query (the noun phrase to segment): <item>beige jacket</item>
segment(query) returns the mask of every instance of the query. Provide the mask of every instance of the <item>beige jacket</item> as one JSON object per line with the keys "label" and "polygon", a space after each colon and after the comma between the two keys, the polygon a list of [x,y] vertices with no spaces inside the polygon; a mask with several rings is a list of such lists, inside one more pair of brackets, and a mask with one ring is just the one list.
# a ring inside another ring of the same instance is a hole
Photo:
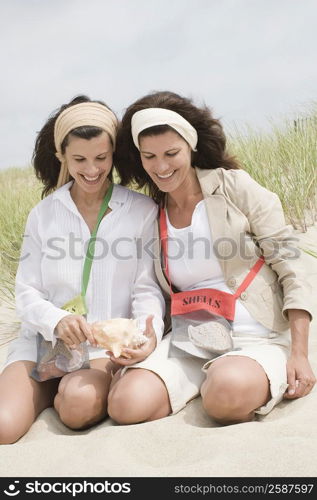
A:
{"label": "beige jacket", "polygon": [[[265,263],[245,292],[239,298],[254,319],[273,331],[282,332],[289,328],[287,309],[293,308],[307,310],[311,315],[311,291],[306,279],[307,273],[304,269],[300,251],[297,247],[297,240],[291,226],[286,225],[283,210],[278,196],[261,186],[245,170],[226,170],[222,168],[207,170],[196,168],[196,173],[201,186],[207,209],[213,244],[228,287],[234,293],[261,254],[265,257]],[[162,270],[158,244],[157,243],[155,263],[156,275],[168,302],[169,296],[169,285]]]}

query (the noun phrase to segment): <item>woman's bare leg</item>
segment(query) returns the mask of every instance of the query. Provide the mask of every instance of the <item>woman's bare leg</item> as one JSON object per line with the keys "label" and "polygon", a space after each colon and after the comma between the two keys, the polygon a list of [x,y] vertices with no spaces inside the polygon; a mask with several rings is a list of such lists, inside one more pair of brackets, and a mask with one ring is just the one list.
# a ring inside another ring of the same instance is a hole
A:
{"label": "woman's bare leg", "polygon": [[148,370],[140,368],[131,368],[120,378],[120,371],[114,377],[109,394],[108,401],[108,415],[119,424],[131,424],[159,419],[167,416],[172,412],[167,390],[165,384],[159,376]]}
{"label": "woman's bare leg", "polygon": [[45,409],[53,405],[54,398],[58,387],[59,379],[53,379],[43,382],[38,382],[29,376],[36,363],[29,361],[16,361],[5,368],[0,376],[0,444],[8,444],[16,441],[27,432],[39,414]]}
{"label": "woman's bare leg", "polygon": [[61,379],[55,399],[54,406],[62,422],[71,429],[84,429],[89,427],[104,419],[107,415],[107,399],[113,372],[117,369],[108,358],[99,358],[101,359],[90,360],[90,369],[83,369],[67,374]]}
{"label": "woman's bare leg", "polygon": [[212,417],[220,423],[226,425],[235,423],[251,421],[254,417],[254,410],[267,403],[270,398],[270,394],[269,381],[264,370],[261,365],[251,358],[244,356],[226,356],[212,362],[207,372],[207,378],[203,383],[201,389],[202,402],[205,410]]}

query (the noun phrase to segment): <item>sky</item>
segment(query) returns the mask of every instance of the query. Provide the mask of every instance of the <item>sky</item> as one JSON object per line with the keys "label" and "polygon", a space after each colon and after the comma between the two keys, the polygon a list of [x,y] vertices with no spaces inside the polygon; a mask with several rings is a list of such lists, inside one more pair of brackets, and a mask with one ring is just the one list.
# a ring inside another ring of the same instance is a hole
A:
{"label": "sky", "polygon": [[53,0],[0,0],[0,93],[2,100],[0,115],[0,169],[16,166],[21,167],[30,164],[36,135],[51,113],[78,94],[87,94],[90,98],[105,101],[120,118],[127,106],[150,91],[169,90],[193,99],[198,106],[206,104],[223,123],[225,131],[242,130],[248,125],[255,130],[269,130],[270,123],[285,117],[289,119],[309,112],[312,104],[317,102],[317,63],[316,59],[317,25],[317,0]]}

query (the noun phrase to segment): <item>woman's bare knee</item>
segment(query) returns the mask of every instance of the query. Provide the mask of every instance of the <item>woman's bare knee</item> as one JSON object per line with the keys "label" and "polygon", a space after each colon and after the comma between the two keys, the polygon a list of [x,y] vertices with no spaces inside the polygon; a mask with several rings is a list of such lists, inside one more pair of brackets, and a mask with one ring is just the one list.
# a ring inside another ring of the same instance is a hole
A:
{"label": "woman's bare knee", "polygon": [[0,444],[7,444],[15,442],[27,432],[39,414],[46,408],[52,405],[57,388],[58,381],[52,380],[41,382],[37,382],[29,376],[36,363],[29,361],[17,361],[6,367],[0,377]]}
{"label": "woman's bare knee", "polygon": [[225,424],[251,421],[254,417],[254,410],[268,400],[269,396],[269,384],[264,371],[255,361],[249,358],[235,358],[232,363],[229,358],[222,358],[218,364],[214,363],[207,375],[207,377],[201,388],[202,402],[204,408],[208,415],[220,423]]}
{"label": "woman's bare knee", "polygon": [[0,409],[0,444],[10,444],[14,443],[24,435],[28,428],[27,428],[14,418],[14,416],[6,407]]}
{"label": "woman's bare knee", "polygon": [[234,408],[238,407],[243,399],[243,395],[248,389],[242,376],[235,376],[235,374],[230,371],[218,371],[206,379],[202,385],[201,392],[203,404],[206,409],[210,406],[212,407],[219,406],[225,408]]}
{"label": "woman's bare knee", "polygon": [[129,369],[114,385],[109,393],[108,402],[108,415],[115,421],[120,424],[132,424],[159,419],[168,415],[171,411],[168,394],[164,383],[158,376],[148,370],[142,369]]}
{"label": "woman's bare knee", "polygon": [[54,406],[62,422],[68,427],[75,430],[84,429],[97,423],[107,415],[107,398],[108,388],[110,381],[104,372],[98,370],[81,370],[75,373],[64,376],[60,383],[58,392],[54,401]]}

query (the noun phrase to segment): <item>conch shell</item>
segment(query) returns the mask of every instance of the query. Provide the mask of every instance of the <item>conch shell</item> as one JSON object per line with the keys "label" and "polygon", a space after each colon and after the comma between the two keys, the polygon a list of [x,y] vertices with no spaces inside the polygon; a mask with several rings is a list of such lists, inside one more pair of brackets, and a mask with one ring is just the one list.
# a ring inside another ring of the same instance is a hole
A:
{"label": "conch shell", "polygon": [[146,342],[149,339],[141,333],[137,326],[137,321],[133,319],[119,318],[113,318],[113,319],[95,322],[91,324],[92,328],[92,333],[98,345],[114,353],[114,357],[118,357],[122,354],[122,349],[126,347],[130,348],[134,348],[139,346]]}

